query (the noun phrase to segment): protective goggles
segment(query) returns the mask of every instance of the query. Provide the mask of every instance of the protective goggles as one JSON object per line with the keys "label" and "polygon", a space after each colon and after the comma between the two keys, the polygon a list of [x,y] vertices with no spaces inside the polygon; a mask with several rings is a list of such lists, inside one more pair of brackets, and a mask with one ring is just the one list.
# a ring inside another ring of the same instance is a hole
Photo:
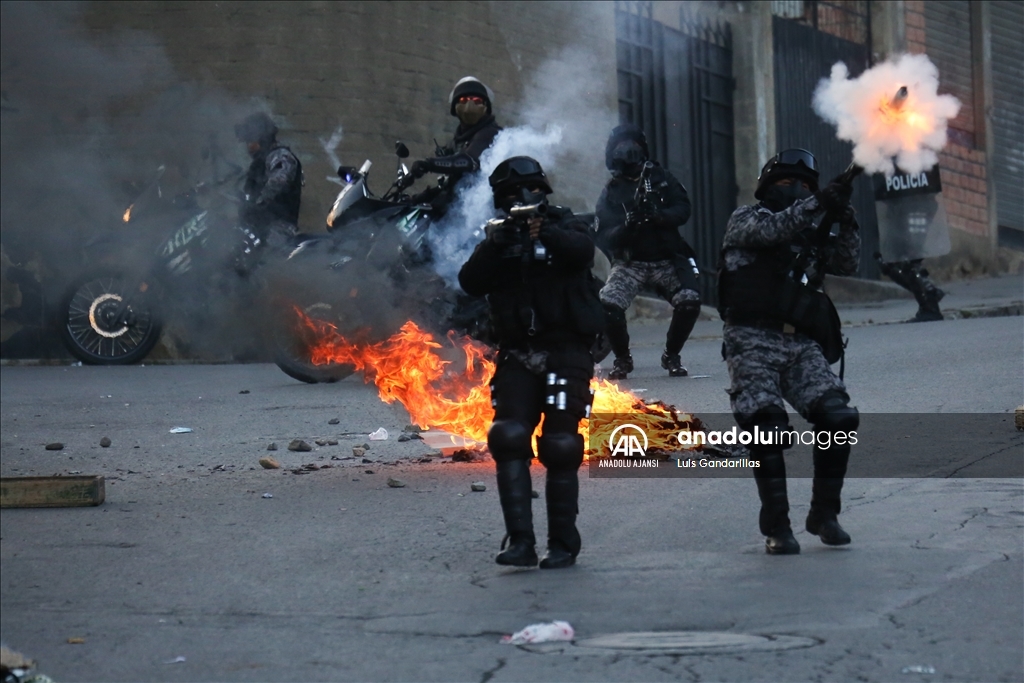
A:
{"label": "protective goggles", "polygon": [[530,158],[516,157],[508,160],[499,165],[490,178],[490,185],[497,186],[516,179],[516,177],[533,176],[545,177],[543,171],[539,164]]}
{"label": "protective goggles", "polygon": [[457,98],[456,102],[459,103],[471,102],[477,104],[485,104],[485,99],[478,95],[462,95]]}
{"label": "protective goggles", "polygon": [[[788,165],[794,165],[802,164],[811,171],[818,171],[817,163],[814,155],[803,149],[796,148],[783,151],[776,155],[773,161],[777,164]],[[769,167],[775,164],[768,164]]]}

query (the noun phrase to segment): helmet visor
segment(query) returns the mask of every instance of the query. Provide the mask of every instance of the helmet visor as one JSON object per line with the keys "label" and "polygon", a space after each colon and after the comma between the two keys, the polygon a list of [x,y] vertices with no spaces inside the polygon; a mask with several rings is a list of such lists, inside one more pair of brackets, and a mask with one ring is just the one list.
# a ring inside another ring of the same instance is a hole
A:
{"label": "helmet visor", "polygon": [[787,165],[794,165],[802,164],[811,171],[818,171],[817,163],[815,157],[811,153],[806,150],[800,149],[788,149],[778,154],[777,163]]}
{"label": "helmet visor", "polygon": [[497,186],[516,181],[518,178],[526,176],[539,176],[543,177],[543,172],[540,166],[536,162],[531,159],[525,158],[513,158],[499,165],[489,180],[492,186]]}

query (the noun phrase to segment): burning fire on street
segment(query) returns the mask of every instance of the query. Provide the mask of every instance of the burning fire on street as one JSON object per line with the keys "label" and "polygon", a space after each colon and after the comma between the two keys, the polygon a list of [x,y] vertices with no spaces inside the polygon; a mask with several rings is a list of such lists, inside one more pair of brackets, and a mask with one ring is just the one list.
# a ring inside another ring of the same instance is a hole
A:
{"label": "burning fire on street", "polygon": [[[495,368],[487,347],[467,337],[460,337],[449,331],[447,347],[411,321],[405,323],[398,332],[382,342],[364,343],[349,341],[330,323],[311,318],[296,308],[303,329],[313,341],[310,347],[310,360],[314,365],[349,364],[364,375],[364,381],[375,383],[382,401],[389,404],[398,401],[408,412],[413,423],[425,428],[443,430],[453,435],[485,443],[493,415],[490,399],[489,382]],[[608,381],[595,379],[590,384],[594,392],[593,415],[629,414],[631,419],[649,435],[651,452],[680,451],[676,436],[683,429],[701,430],[700,419],[660,402],[648,403]],[[581,431],[585,438],[603,433],[599,420],[592,436],[588,419],[581,420]],[[457,356],[461,363],[443,357]],[[594,456],[597,450],[592,448],[587,453]]]}

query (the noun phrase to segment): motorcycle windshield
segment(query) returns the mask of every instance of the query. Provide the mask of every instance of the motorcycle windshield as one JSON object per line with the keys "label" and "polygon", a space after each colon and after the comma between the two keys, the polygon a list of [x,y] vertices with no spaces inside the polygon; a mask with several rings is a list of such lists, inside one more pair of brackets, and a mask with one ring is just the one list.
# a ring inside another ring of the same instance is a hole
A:
{"label": "motorcycle windshield", "polygon": [[366,188],[365,176],[361,176],[353,182],[345,186],[338,194],[326,221],[328,228],[333,228],[340,217],[361,199],[369,197]]}

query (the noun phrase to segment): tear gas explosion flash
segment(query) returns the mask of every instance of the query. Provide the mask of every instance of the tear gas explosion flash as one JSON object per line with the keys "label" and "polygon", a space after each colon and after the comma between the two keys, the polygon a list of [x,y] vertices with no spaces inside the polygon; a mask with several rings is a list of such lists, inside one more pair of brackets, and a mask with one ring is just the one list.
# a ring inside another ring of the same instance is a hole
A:
{"label": "tear gas explosion flash", "polygon": [[[461,357],[464,362],[456,363],[441,356],[444,346],[410,320],[399,331],[381,343],[358,343],[347,340],[334,325],[308,316],[296,307],[300,329],[310,337],[310,359],[315,366],[332,363],[350,364],[363,374],[365,382],[375,382],[381,400],[389,404],[398,401],[408,411],[412,422],[425,427],[440,429],[456,435],[485,443],[494,412],[487,387],[495,368],[485,346],[467,337],[448,334],[448,352]],[[592,412],[599,414],[631,414],[631,420],[643,428],[651,438],[651,449],[678,450],[679,446],[675,438],[681,429],[698,428],[701,423],[692,416],[660,403],[645,404],[640,398],[608,381],[595,379],[590,383],[595,395]],[[582,420],[581,425],[584,435],[588,436],[589,420]]]}
{"label": "tear gas explosion flash", "polygon": [[829,79],[822,79],[814,93],[813,106],[820,117],[837,127],[837,138],[854,143],[853,162],[870,173],[880,172],[890,176],[894,173],[893,156],[898,167],[908,173],[917,174],[930,168],[938,162],[937,152],[946,145],[948,122],[958,114],[961,104],[953,95],[938,94],[938,69],[924,54],[905,55],[878,65],[851,80],[846,65],[841,62],[834,64]]}

